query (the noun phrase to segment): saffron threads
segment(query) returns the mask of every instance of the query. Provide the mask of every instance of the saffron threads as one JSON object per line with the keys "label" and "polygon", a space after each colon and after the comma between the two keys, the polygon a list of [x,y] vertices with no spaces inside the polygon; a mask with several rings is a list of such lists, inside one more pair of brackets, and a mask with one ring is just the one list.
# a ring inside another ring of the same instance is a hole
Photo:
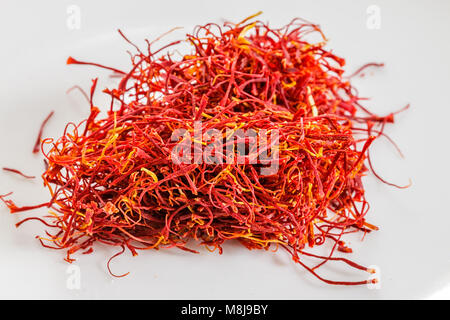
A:
{"label": "saffron threads", "polygon": [[384,64],[382,63],[368,63],[359,68],[353,73],[350,75],[346,77],[348,78],[352,78],[358,75],[363,76],[363,71],[370,67],[384,67]]}
{"label": "saffron threads", "polygon": [[33,149],[33,153],[37,153],[40,151],[41,141],[43,133],[43,131],[47,123],[53,115],[55,111],[51,111],[50,113],[45,119],[41,125],[40,128],[36,141],[36,142]]}
{"label": "saffron threads", "polygon": [[[363,100],[344,76],[345,60],[325,48],[326,40],[319,26],[296,18],[283,28],[272,28],[252,16],[237,24],[228,22],[221,26],[211,23],[198,27],[184,38],[156,49],[156,43],[147,41],[147,50],[141,50],[119,32],[137,50],[131,57],[132,66],[128,72],[95,63],[83,62],[70,57],[66,63],[106,68],[122,78],[117,87],[102,90],[112,98],[107,115],[99,118],[100,109],[92,102],[98,79],[93,82],[89,98],[90,116],[78,125],[69,123],[60,139],[44,139],[42,147],[48,165],[42,177],[51,197],[47,203],[29,207],[18,207],[11,201],[1,197],[13,213],[45,206],[52,208],[52,215],[36,219],[51,229],[40,241],[45,247],[67,250],[66,261],[72,262],[74,252],[91,253],[96,242],[121,248],[108,262],[108,271],[112,259],[127,250],[136,256],[140,250],[173,248],[196,252],[185,244],[191,239],[197,240],[209,250],[222,252],[222,243],[235,239],[249,249],[285,249],[293,260],[324,282],[335,285],[356,285],[373,283],[377,280],[345,281],[329,280],[320,275],[320,267],[329,262],[344,263],[352,268],[370,273],[374,271],[336,254],[336,250],[344,254],[353,252],[344,241],[348,233],[366,234],[379,228],[365,221],[369,208],[361,178],[370,171],[366,165],[371,142],[383,135],[384,125],[394,122],[394,113],[384,116],[375,115],[361,105]],[[331,249],[327,256],[315,255],[310,248],[327,244]],[[177,54],[176,47],[184,41],[193,47],[187,55]],[[310,34],[319,35],[323,41],[314,43],[307,41]],[[318,261],[315,266],[309,266],[303,260],[303,255]],[[234,143],[241,143],[245,150],[237,150]],[[254,135],[234,134],[240,130]]]}
{"label": "saffron threads", "polygon": [[2,170],[9,172],[10,172],[20,175],[25,178],[30,179],[34,179],[35,177],[36,176],[31,176],[23,174],[22,172],[16,169],[9,168],[3,167]]}

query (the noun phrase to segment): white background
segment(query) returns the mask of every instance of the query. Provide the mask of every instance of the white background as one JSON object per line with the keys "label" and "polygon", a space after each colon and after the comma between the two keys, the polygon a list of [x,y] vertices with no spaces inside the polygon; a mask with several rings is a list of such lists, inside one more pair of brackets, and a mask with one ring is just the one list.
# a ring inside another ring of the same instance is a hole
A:
{"label": "white background", "polygon": [[[408,190],[398,190],[382,184],[371,176],[366,179],[367,197],[371,204],[369,221],[379,226],[380,231],[367,236],[362,243],[359,238],[349,239],[355,252],[349,257],[365,265],[376,265],[381,271],[381,289],[371,291],[365,287],[333,287],[319,282],[293,262],[282,252],[249,251],[233,243],[225,246],[224,254],[210,253],[201,247],[199,256],[175,250],[144,252],[133,258],[128,253],[111,263],[116,273],[131,271],[130,276],[114,280],[106,271],[106,262],[115,250],[97,246],[94,254],[80,257],[75,263],[81,273],[81,288],[72,290],[67,287],[68,265],[62,259],[65,253],[41,248],[34,236],[43,232],[41,224],[29,223],[17,230],[13,224],[29,214],[12,215],[2,206],[0,210],[0,298],[144,298],[153,299],[190,298],[309,299],[314,298],[361,299],[450,298],[445,288],[450,282],[449,225],[450,219],[448,201],[450,197],[448,159],[450,50],[448,33],[450,29],[450,2],[446,1],[127,1],[2,1],[0,13],[1,46],[0,59],[0,165],[18,168],[38,176],[43,169],[42,158],[30,154],[40,124],[51,109],[57,111],[46,131],[46,136],[58,136],[67,121],[80,120],[88,114],[88,107],[78,92],[65,93],[72,85],[79,85],[88,90],[92,78],[100,75],[99,87],[111,85],[106,73],[91,67],[64,65],[68,56],[124,68],[128,68],[127,46],[116,31],[119,27],[135,42],[142,44],[144,38],[153,38],[175,26],[186,27],[178,35],[191,30],[193,25],[210,22],[237,21],[260,10],[264,11],[261,19],[279,27],[295,17],[302,17],[320,24],[330,41],[328,47],[347,59],[349,73],[367,62],[384,62],[386,67],[354,81],[362,96],[373,97],[366,105],[378,114],[385,114],[411,103],[411,109],[401,114],[387,131],[403,150],[406,159],[401,159],[385,140],[376,141],[372,153],[375,166],[382,175],[399,184],[405,184],[411,177],[413,184]],[[0,171],[0,194],[14,190],[13,199],[20,204],[32,204],[46,201],[46,194],[38,181],[29,181]],[[331,264],[320,271],[331,279],[363,280],[367,275]],[[67,7],[77,5],[81,10],[80,29],[71,30],[67,24]],[[380,29],[367,28],[367,7],[377,5],[381,11]],[[95,101],[100,105],[103,100],[98,93]]]}

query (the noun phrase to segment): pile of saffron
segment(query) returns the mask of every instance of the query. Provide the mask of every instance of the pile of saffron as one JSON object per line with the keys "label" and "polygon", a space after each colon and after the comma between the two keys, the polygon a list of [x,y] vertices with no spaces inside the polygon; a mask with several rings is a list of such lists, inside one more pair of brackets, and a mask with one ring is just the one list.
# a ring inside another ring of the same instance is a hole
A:
{"label": "pile of saffron", "polygon": [[[332,260],[369,273],[373,271],[335,253],[352,251],[343,240],[348,233],[367,233],[378,228],[365,220],[369,208],[361,179],[371,170],[368,154],[370,144],[383,134],[385,123],[394,123],[394,113],[380,117],[361,106],[362,100],[343,73],[345,60],[325,49],[326,39],[319,26],[296,18],[283,28],[273,28],[261,21],[254,21],[254,15],[236,24],[228,22],[221,26],[211,23],[198,27],[184,39],[157,48],[158,41],[148,42],[144,52],[120,33],[136,50],[131,56],[132,68],[126,71],[68,57],[67,64],[89,65],[107,69],[121,79],[117,87],[102,90],[112,99],[105,116],[101,116],[100,107],[93,102],[98,79],[93,80],[90,95],[85,95],[90,104],[90,115],[79,124],[69,123],[60,139],[43,139],[41,146],[47,167],[41,178],[50,193],[49,201],[38,205],[20,207],[5,196],[1,197],[12,213],[45,207],[49,208],[50,215],[24,219],[16,225],[31,220],[39,220],[48,228],[46,235],[38,238],[44,247],[67,250],[66,260],[72,263],[74,252],[91,253],[96,242],[119,247],[122,254],[127,248],[136,256],[140,250],[174,248],[195,252],[187,242],[193,239],[210,249],[222,252],[222,243],[233,238],[249,249],[285,248],[294,261],[328,284],[347,285],[374,283],[376,279],[357,281],[336,281],[321,277],[319,268]],[[231,160],[224,150],[238,140],[247,147],[244,155],[233,148]],[[321,244],[330,247],[330,254],[323,256],[314,254],[310,249]],[[192,51],[181,55],[176,49],[181,42],[190,43]],[[229,136],[230,131],[256,132],[256,136]],[[193,152],[174,153],[174,149],[184,143]],[[312,34],[319,35],[323,41],[311,43],[306,40]],[[263,131],[268,135],[263,151],[260,135]],[[318,262],[312,266],[303,261],[304,255]],[[263,172],[277,161],[276,170]],[[206,161],[205,148],[214,161]],[[174,155],[191,161],[174,161]],[[174,140],[173,133],[185,132]],[[265,151],[266,161],[258,160]]]}

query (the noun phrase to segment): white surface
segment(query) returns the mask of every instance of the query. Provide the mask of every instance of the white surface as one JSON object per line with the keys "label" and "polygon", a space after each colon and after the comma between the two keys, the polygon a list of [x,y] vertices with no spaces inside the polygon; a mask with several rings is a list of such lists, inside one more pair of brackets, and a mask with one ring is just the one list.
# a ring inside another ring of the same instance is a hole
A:
{"label": "white surface", "polygon": [[[41,121],[53,108],[56,112],[46,131],[46,136],[56,136],[61,133],[64,123],[87,115],[88,109],[79,93],[64,94],[66,90],[76,84],[88,89],[92,77],[101,76],[99,88],[110,83],[105,72],[89,67],[64,65],[68,56],[115,66],[128,67],[128,57],[124,50],[130,49],[115,31],[121,27],[130,38],[141,44],[144,37],[153,38],[175,26],[181,26],[190,31],[192,25],[225,19],[237,21],[260,10],[264,11],[263,19],[278,27],[297,16],[319,23],[330,40],[329,47],[348,60],[347,70],[351,71],[367,62],[386,62],[385,68],[355,82],[362,95],[374,98],[366,104],[375,112],[384,114],[410,103],[412,108],[398,117],[396,125],[386,129],[405,153],[406,158],[401,160],[387,141],[377,141],[373,149],[374,164],[382,175],[400,184],[412,179],[413,186],[406,190],[393,189],[370,177],[366,178],[367,196],[371,204],[369,220],[380,227],[380,231],[367,236],[363,243],[354,238],[352,259],[366,265],[376,265],[381,269],[382,287],[376,291],[363,287],[334,287],[321,283],[295,264],[282,252],[250,251],[234,244],[226,245],[223,256],[200,249],[201,254],[195,255],[175,250],[145,252],[134,258],[127,254],[111,263],[116,273],[131,271],[130,276],[114,280],[105,270],[106,261],[113,252],[110,248],[97,247],[95,254],[80,257],[75,263],[80,268],[81,290],[67,289],[68,264],[63,261],[63,252],[43,249],[33,237],[44,230],[39,223],[29,223],[17,230],[14,225],[21,217],[12,215],[2,206],[0,210],[0,298],[147,298],[151,299],[190,298],[308,299],[319,298],[357,299],[450,297],[448,291],[437,292],[450,283],[449,227],[450,221],[448,202],[450,196],[448,151],[450,54],[448,35],[450,28],[450,2],[438,1],[158,1],[73,1],[15,2],[3,0],[0,12],[1,48],[0,53],[0,165],[18,168],[29,174],[39,175],[43,167],[41,158],[30,154]],[[15,191],[13,198],[20,204],[31,204],[46,200],[46,193],[37,181],[31,182],[0,171],[0,193]],[[346,271],[337,264],[321,269],[321,273],[332,278],[355,280],[367,277],[364,273]],[[81,10],[80,30],[70,30],[66,23],[68,5],[77,4]],[[381,29],[367,29],[368,5],[378,5],[381,10]]]}

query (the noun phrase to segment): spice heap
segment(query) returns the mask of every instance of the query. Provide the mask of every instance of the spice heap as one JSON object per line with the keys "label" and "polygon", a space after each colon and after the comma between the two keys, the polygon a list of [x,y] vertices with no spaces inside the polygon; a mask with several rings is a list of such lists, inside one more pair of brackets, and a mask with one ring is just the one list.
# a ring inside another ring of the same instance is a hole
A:
{"label": "spice heap", "polygon": [[[154,50],[156,43],[147,41],[147,51],[142,51],[121,34],[137,51],[131,57],[132,66],[130,72],[69,58],[66,63],[92,65],[111,70],[122,79],[116,88],[102,90],[112,98],[106,117],[99,117],[100,110],[93,101],[97,80],[93,81],[90,97],[90,116],[78,125],[68,124],[63,136],[56,140],[44,139],[42,147],[48,166],[42,177],[52,197],[48,202],[36,206],[18,207],[10,200],[2,198],[13,213],[45,206],[50,207],[51,216],[22,220],[38,219],[51,229],[40,241],[45,247],[68,250],[66,260],[72,262],[74,252],[91,253],[95,242],[121,247],[121,254],[127,247],[135,256],[139,250],[175,247],[194,252],[186,243],[191,239],[198,240],[209,249],[222,251],[221,245],[227,240],[236,239],[249,249],[284,248],[294,260],[326,283],[348,285],[376,282],[372,279],[354,282],[328,280],[318,274],[317,269],[328,261],[339,261],[367,272],[373,271],[337,255],[334,251],[351,252],[342,239],[345,234],[356,232],[366,233],[377,228],[364,220],[368,208],[361,179],[368,171],[365,164],[370,143],[381,135],[385,124],[393,122],[393,114],[383,117],[374,115],[359,104],[361,100],[343,73],[344,60],[324,48],[326,40],[318,26],[298,19],[279,29],[274,29],[260,21],[252,22],[253,16],[237,24],[226,23],[222,26],[211,23],[197,28],[183,40],[193,47],[188,55],[174,53],[180,40]],[[321,256],[308,252],[308,248],[324,244],[330,247],[330,255]],[[314,268],[303,263],[303,254],[318,260]],[[312,33],[321,36],[322,42],[310,43],[305,39]],[[245,152],[233,146],[236,141],[245,147]],[[174,139],[174,132],[182,132]]]}

